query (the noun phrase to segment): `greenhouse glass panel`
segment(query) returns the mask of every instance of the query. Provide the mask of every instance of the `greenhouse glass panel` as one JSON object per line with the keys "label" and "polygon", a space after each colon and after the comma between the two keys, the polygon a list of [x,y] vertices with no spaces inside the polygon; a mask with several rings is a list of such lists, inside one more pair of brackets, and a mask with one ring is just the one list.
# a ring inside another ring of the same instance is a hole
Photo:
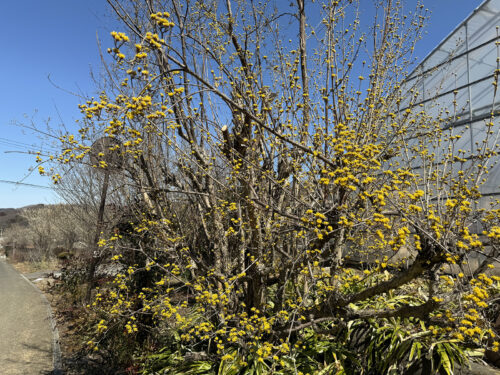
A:
{"label": "greenhouse glass panel", "polygon": [[496,38],[496,27],[498,24],[498,14],[500,11],[500,2],[492,0],[484,3],[479,7],[475,13],[473,13],[467,21],[467,34],[469,39],[468,48],[472,49],[488,41]]}
{"label": "greenhouse glass panel", "polygon": [[[411,102],[411,95],[404,95],[404,105],[399,106],[401,110],[412,104],[422,106],[427,116],[440,122],[442,128],[447,134],[462,135],[454,144],[454,152],[461,150],[460,157],[464,159],[445,165],[454,177],[460,171],[470,173],[472,179],[475,171],[470,170],[472,163],[469,159],[482,148],[498,149],[500,141],[495,135],[498,131],[500,114],[500,92],[496,93],[494,82],[495,72],[499,72],[500,50],[500,0],[485,0],[436,47],[411,73],[405,87],[407,93],[410,87],[423,91],[416,102]],[[500,157],[490,161],[489,181],[481,186],[481,191],[486,195],[478,204],[483,207],[492,199],[500,199]],[[434,167],[443,167],[443,157],[447,152],[447,145],[436,144],[428,144],[429,152],[434,153],[437,157]],[[416,173],[425,174],[426,168],[411,162],[413,169]],[[494,135],[488,134],[487,122],[494,122]],[[418,145],[419,137],[409,138],[409,145]]]}
{"label": "greenhouse glass panel", "polygon": [[483,46],[473,50],[469,54],[469,63],[470,67],[469,71],[470,75],[470,81],[473,82],[488,76],[492,77],[497,64],[496,60],[497,56],[497,52],[496,48],[492,48],[494,45],[494,41]]}

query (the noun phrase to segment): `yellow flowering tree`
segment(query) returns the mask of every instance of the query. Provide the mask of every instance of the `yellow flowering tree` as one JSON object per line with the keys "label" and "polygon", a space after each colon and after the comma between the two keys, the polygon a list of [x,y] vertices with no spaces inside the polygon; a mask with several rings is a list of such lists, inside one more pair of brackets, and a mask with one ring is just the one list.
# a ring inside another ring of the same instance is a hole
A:
{"label": "yellow flowering tree", "polygon": [[[91,140],[102,135],[120,140],[109,150],[123,155],[124,168],[112,176],[124,186],[128,209],[138,208],[133,220],[117,232],[102,236],[99,243],[113,261],[125,265],[110,286],[99,292],[92,307],[107,314],[97,327],[96,348],[111,326],[119,327],[133,337],[149,326],[163,333],[176,331],[183,350],[200,352],[220,368],[253,364],[273,373],[286,373],[314,332],[328,342],[352,343],[352,337],[341,334],[352,327],[398,321],[407,334],[469,346],[497,348],[496,337],[483,312],[498,287],[498,278],[487,276],[489,261],[497,256],[500,233],[497,206],[479,209],[480,187],[497,152],[486,143],[466,155],[454,147],[462,135],[445,125],[453,120],[453,114],[430,117],[415,102],[419,94],[415,89],[403,88],[405,75],[427,14],[422,6],[405,16],[398,1],[381,2],[374,11],[377,17],[370,30],[361,26],[358,9],[353,1],[296,2],[282,9],[266,2],[132,0],[128,2],[109,0],[123,26],[123,31],[111,33],[115,44],[108,50],[113,62],[107,65],[107,89],[80,106],[83,116],[79,134],[61,136],[63,153],[51,159],[64,164],[86,162]],[[348,362],[340,348],[317,361],[317,370],[327,365],[338,370]],[[486,137],[496,138],[498,125],[493,117],[485,122]],[[480,252],[487,260],[472,270],[467,264],[468,258]],[[408,109],[400,110],[403,97],[411,102]],[[94,168],[107,168],[104,158]]]}

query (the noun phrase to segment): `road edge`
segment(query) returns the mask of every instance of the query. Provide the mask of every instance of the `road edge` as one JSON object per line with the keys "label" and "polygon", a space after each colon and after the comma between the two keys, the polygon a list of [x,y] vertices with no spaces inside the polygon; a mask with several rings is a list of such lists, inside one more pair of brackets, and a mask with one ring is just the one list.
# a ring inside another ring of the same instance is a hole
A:
{"label": "road edge", "polygon": [[11,267],[28,283],[40,294],[43,303],[46,305],[48,318],[49,320],[52,332],[52,350],[53,354],[52,356],[53,366],[52,375],[63,375],[62,366],[62,360],[61,351],[59,343],[59,335],[56,322],[54,317],[50,303],[43,292],[33,283],[25,276],[14,268],[7,261],[6,263]]}

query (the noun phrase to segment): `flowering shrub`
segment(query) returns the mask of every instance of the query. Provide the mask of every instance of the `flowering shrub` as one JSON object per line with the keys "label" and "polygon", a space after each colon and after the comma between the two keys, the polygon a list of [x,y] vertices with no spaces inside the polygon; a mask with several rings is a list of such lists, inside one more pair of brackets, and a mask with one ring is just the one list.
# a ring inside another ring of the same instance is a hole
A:
{"label": "flowering shrub", "polygon": [[[99,351],[100,339],[116,326],[135,339],[147,333],[155,355],[146,361],[158,361],[173,371],[187,352],[198,352],[209,362],[198,371],[235,371],[249,365],[271,374],[363,368],[362,353],[351,343],[354,326],[384,327],[396,323],[405,334],[399,339],[410,352],[401,356],[409,367],[416,356],[413,338],[433,352],[433,341],[448,343],[437,351],[460,361],[466,357],[458,346],[498,349],[496,335],[482,312],[499,288],[499,277],[488,275],[488,260],[474,270],[466,265],[473,253],[496,257],[500,236],[497,205],[479,209],[480,189],[498,151],[487,146],[498,133],[494,117],[485,122],[486,141],[472,151],[457,150],[461,135],[445,124],[454,121],[457,111],[433,117],[414,104],[418,91],[402,92],[405,72],[426,16],[422,7],[407,17],[396,4],[378,8],[381,15],[371,33],[364,33],[352,1],[335,1],[305,6],[303,0],[297,0],[294,17],[274,11],[268,4],[240,2],[235,6],[228,0],[224,7],[217,2],[132,2],[114,7],[127,32],[112,32],[115,45],[108,50],[115,62],[105,91],[80,106],[83,117],[78,136],[62,136],[63,152],[50,160],[68,165],[87,160],[89,141],[98,136],[114,137],[122,143],[109,149],[125,158],[124,168],[111,176],[122,183],[129,207],[138,209],[127,230],[100,238],[99,247],[125,268],[97,295],[91,307],[106,316],[96,327],[96,338],[88,344]],[[450,373],[453,367],[441,354],[437,367]],[[321,14],[321,22],[313,27],[305,12]],[[297,27],[298,35],[284,30],[288,18]],[[403,97],[411,102],[406,110],[399,107]],[[92,166],[107,169],[104,158]],[[313,348],[309,364],[303,354]],[[388,372],[393,363],[379,369]],[[480,226],[484,235],[471,229]]]}

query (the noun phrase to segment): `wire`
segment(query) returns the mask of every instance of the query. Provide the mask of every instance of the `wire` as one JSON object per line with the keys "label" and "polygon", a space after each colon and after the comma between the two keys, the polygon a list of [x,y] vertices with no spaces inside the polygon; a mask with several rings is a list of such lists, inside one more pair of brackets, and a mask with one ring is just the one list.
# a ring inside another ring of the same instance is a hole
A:
{"label": "wire", "polygon": [[0,183],[4,183],[9,184],[26,186],[38,188],[42,188],[51,190],[55,190],[54,189],[53,187],[40,185],[35,184],[25,183],[7,180],[0,179]]}
{"label": "wire", "polygon": [[[0,137],[0,144],[7,146],[19,148],[25,150],[33,150],[41,146],[39,146],[18,141],[2,137]],[[52,146],[48,146],[46,144],[43,148],[56,152],[58,150]]]}

